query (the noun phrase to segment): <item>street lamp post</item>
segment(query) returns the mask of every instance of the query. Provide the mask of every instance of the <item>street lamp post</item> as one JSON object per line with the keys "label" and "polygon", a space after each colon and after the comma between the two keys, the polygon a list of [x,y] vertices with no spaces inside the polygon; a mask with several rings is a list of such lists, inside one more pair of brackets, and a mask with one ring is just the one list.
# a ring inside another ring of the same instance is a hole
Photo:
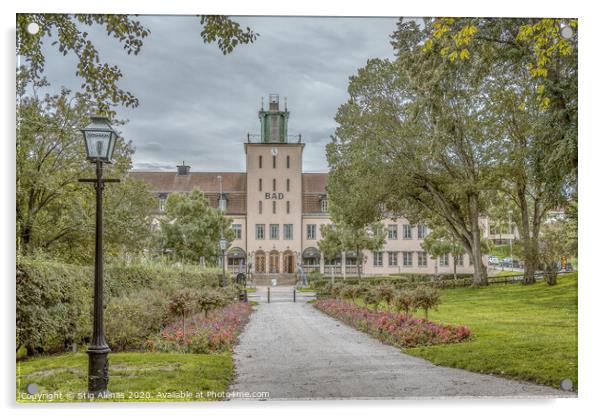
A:
{"label": "street lamp post", "polygon": [[89,357],[88,380],[88,393],[94,396],[101,395],[108,393],[108,371],[109,363],[108,356],[110,349],[105,338],[103,320],[103,248],[102,238],[103,230],[102,208],[104,183],[120,182],[118,179],[103,179],[103,164],[111,162],[113,152],[117,136],[116,132],[111,128],[106,117],[98,116],[93,116],[89,125],[82,130],[85,143],[88,160],[96,165],[96,179],[80,179],[79,182],[89,182],[94,183],[96,191],[95,267],[94,288],[93,331],[91,343],[87,350]]}
{"label": "street lamp post", "polygon": [[512,219],[512,212],[511,210],[508,214],[509,224],[510,240],[509,238],[511,265],[511,270],[512,272],[514,268],[513,257],[513,251],[512,244],[514,236],[513,231],[512,222],[511,217]]}
{"label": "street lamp post", "polygon": [[222,273],[222,279],[220,283],[221,288],[226,286],[226,259],[225,252],[227,248],[228,244],[228,241],[222,236],[219,242],[220,248],[222,252],[222,264],[223,268]]}

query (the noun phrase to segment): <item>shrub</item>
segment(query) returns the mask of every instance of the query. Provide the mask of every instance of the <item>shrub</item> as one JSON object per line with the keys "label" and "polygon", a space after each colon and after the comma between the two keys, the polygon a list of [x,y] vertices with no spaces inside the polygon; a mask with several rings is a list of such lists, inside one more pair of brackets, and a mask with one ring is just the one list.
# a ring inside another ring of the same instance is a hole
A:
{"label": "shrub", "polygon": [[142,349],[145,341],[148,337],[159,332],[168,320],[167,298],[163,293],[156,290],[145,289],[138,292],[123,296],[113,298],[109,303],[105,311],[105,326],[108,342],[112,350],[116,351],[133,350],[138,350]]}
{"label": "shrub", "polygon": [[405,317],[408,318],[410,317],[410,313],[414,308],[414,296],[412,291],[407,289],[402,289],[396,291],[392,301],[394,307],[397,311],[401,313],[403,311]]}
{"label": "shrub", "polygon": [[[26,347],[29,355],[38,352],[55,352],[64,350],[67,345],[74,342],[80,344],[85,343],[92,334],[92,297],[94,273],[92,267],[66,264],[50,260],[27,257],[18,257],[16,268],[16,349]],[[167,300],[170,295],[183,288],[198,290],[209,287],[216,288],[219,282],[220,269],[201,269],[195,266],[172,267],[153,263],[116,263],[106,265],[105,272],[104,300],[107,307],[105,322],[107,326],[107,337],[110,343],[118,343],[115,347],[119,349],[123,346],[135,346],[143,331],[134,321],[133,317],[119,329],[119,322],[113,322],[111,315],[116,314],[122,318],[129,314],[142,314],[144,309],[144,300],[137,296],[140,291],[147,290]],[[135,305],[130,312],[125,305],[120,311],[117,305],[132,301]],[[114,338],[109,331],[110,327],[111,332],[119,331],[119,335]],[[154,310],[152,317],[161,317],[160,313]],[[218,291],[228,293],[232,289],[221,289]],[[131,329],[132,333],[126,336],[125,329]]]}
{"label": "shrub", "polygon": [[389,283],[380,283],[375,289],[375,293],[379,303],[384,302],[388,308],[392,301],[395,294],[395,289],[393,285]]}
{"label": "shrub", "polygon": [[373,306],[373,307],[375,311],[378,309],[379,299],[376,289],[365,289],[363,295],[363,299],[367,307]]}
{"label": "shrub", "polygon": [[329,300],[317,300],[313,305],[321,311],[375,337],[385,343],[400,347],[412,347],[464,341],[470,339],[471,331],[466,327],[433,323],[425,319],[419,319],[403,316],[397,313],[388,311],[376,312],[343,300],[327,299]]}
{"label": "shrub", "polygon": [[417,288],[413,292],[413,304],[415,308],[419,309],[423,309],[425,313],[425,317],[428,321],[428,310],[435,308],[435,310],[440,303],[440,292],[437,288],[422,286]]}
{"label": "shrub", "polygon": [[237,302],[221,308],[212,310],[206,315],[202,313],[196,314],[186,319],[184,323],[179,320],[167,325],[159,334],[149,338],[145,344],[145,348],[150,351],[162,351],[192,353],[202,353],[221,352],[230,350],[234,344],[238,335],[247,321],[252,309],[251,304]]}

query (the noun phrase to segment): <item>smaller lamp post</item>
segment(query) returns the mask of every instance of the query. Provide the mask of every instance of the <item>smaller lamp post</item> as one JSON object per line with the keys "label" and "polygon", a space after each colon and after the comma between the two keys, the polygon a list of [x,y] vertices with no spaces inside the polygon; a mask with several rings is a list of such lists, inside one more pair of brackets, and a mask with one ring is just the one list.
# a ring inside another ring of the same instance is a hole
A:
{"label": "smaller lamp post", "polygon": [[508,220],[510,237],[509,241],[510,249],[511,267],[511,271],[515,270],[514,269],[513,254],[513,247],[512,249],[514,235],[513,231],[512,218],[513,212],[509,210],[508,215]]}
{"label": "smaller lamp post", "polygon": [[222,264],[223,268],[222,273],[222,279],[220,283],[221,288],[226,286],[226,276],[225,272],[226,268],[226,259],[225,252],[227,248],[228,244],[228,241],[222,236],[219,242],[219,245],[222,252]]}
{"label": "smaller lamp post", "polygon": [[91,122],[86,128],[82,129],[88,160],[96,165],[96,179],[80,179],[79,182],[90,182],[95,184],[96,194],[95,268],[94,287],[93,332],[91,343],[87,350],[89,357],[88,380],[88,393],[94,396],[108,393],[108,356],[110,349],[105,339],[103,321],[103,258],[102,237],[103,231],[102,208],[104,183],[111,182],[119,182],[119,179],[103,179],[103,164],[111,162],[117,136],[115,131],[110,126],[106,117],[97,115],[91,117]]}

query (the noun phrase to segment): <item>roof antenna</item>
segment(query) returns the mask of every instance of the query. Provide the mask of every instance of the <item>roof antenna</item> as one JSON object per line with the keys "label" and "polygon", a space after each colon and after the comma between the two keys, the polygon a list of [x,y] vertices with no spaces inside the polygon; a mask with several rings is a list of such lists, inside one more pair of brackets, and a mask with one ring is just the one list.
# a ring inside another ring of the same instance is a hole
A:
{"label": "roof antenna", "polygon": [[287,97],[284,97],[284,103],[285,111],[287,111]]}
{"label": "roof antenna", "polygon": [[263,95],[261,98],[261,111],[265,110],[264,109],[264,104]]}

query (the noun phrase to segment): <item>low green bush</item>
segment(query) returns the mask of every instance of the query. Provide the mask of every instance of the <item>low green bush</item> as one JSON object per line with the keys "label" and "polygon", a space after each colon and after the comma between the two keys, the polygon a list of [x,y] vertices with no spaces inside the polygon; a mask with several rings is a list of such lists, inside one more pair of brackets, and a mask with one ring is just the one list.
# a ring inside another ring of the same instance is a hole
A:
{"label": "low green bush", "polygon": [[[91,332],[92,324],[93,268],[89,266],[70,265],[50,260],[25,257],[19,257],[16,267],[16,350],[26,348],[29,355],[39,352],[51,352],[62,351],[72,343],[82,344],[87,342]],[[184,288],[194,291],[217,289],[221,273],[220,269],[202,269],[196,266],[185,265],[177,267],[151,263],[113,263],[105,266],[105,276],[104,299],[106,307],[105,314],[105,323],[109,345],[115,350],[137,348],[145,334],[156,330],[164,322],[165,304],[172,293]],[[233,299],[235,288],[219,289],[225,298]]]}

